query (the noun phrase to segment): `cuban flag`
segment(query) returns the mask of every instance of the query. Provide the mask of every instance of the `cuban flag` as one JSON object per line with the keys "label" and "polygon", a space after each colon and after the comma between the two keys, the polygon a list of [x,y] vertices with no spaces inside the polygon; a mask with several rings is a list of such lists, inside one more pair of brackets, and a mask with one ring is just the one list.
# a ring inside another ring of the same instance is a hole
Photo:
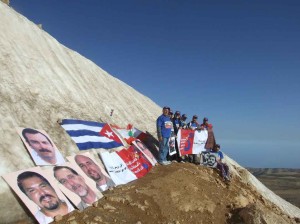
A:
{"label": "cuban flag", "polygon": [[123,145],[121,140],[108,124],[104,123],[100,123],[91,121],[87,121],[70,119],[63,119],[61,125],[66,131],[77,145],[80,150],[85,150],[93,148],[100,148],[109,149],[118,147]]}

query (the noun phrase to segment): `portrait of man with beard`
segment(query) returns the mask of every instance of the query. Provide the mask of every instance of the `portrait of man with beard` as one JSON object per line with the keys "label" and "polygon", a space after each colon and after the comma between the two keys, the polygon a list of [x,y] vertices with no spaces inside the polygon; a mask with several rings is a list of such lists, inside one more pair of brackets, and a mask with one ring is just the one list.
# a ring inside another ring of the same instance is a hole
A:
{"label": "portrait of man with beard", "polygon": [[59,151],[52,142],[47,135],[37,130],[29,128],[24,128],[21,133],[24,140],[26,147],[28,144],[28,150],[30,153],[36,165],[58,165],[64,163],[65,161],[63,157]]}
{"label": "portrait of man with beard", "polygon": [[92,205],[92,203],[100,199],[103,195],[95,188],[94,187],[95,191],[92,189],[92,185],[89,185],[88,181],[85,180],[77,171],[72,168],[68,166],[55,166],[53,169],[53,174],[57,181],[63,186],[67,189],[75,194],[80,197],[80,201],[81,202],[77,203],[76,199],[66,192],[65,193],[65,189],[60,188],[67,196],[72,202],[80,210],[82,210]]}
{"label": "portrait of man with beard", "polygon": [[36,219],[37,219],[39,223],[49,223],[53,221],[55,216],[60,215],[64,215],[74,210],[73,206],[66,200],[63,200],[59,198],[54,188],[50,185],[49,181],[40,174],[32,171],[27,171],[20,173],[17,177],[17,184],[20,190],[33,202],[37,205],[39,209],[34,215]]}
{"label": "portrait of man with beard", "polygon": [[77,164],[87,176],[96,182],[96,186],[99,191],[104,191],[110,188],[115,186],[114,182],[113,182],[109,176],[104,174],[105,171],[100,168],[92,159],[84,155],[76,155],[74,159]]}

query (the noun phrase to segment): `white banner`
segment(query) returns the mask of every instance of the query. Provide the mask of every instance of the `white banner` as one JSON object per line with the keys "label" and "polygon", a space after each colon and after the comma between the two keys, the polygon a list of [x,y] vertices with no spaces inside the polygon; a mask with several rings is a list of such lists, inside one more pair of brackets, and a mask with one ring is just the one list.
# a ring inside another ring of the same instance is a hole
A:
{"label": "white banner", "polygon": [[194,137],[193,150],[193,154],[198,154],[204,151],[206,151],[205,147],[204,149],[208,136],[208,131],[206,130],[196,130],[195,133]]}

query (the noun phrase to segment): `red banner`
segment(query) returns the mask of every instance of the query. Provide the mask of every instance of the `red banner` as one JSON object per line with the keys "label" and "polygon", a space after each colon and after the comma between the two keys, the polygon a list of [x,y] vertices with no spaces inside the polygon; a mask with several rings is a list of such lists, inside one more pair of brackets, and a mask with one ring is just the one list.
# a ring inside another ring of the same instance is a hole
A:
{"label": "red banner", "polygon": [[140,178],[144,176],[151,170],[152,166],[151,164],[146,158],[143,154],[138,148],[134,146],[131,146],[127,149],[123,149],[120,151],[116,152],[126,164],[129,170],[130,170],[135,174],[137,178]]}

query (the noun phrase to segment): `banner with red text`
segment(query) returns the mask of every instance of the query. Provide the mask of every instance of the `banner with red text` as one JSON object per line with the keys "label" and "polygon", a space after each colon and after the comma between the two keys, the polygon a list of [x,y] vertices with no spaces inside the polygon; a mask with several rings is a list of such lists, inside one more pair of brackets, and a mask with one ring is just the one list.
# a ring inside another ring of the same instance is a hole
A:
{"label": "banner with red text", "polygon": [[131,170],[129,170],[126,164],[122,158],[115,152],[110,153],[108,152],[100,152],[100,155],[104,165],[110,176],[113,181],[116,185],[125,184],[138,178],[136,176]]}
{"label": "banner with red text", "polygon": [[152,166],[152,165],[145,156],[140,150],[139,148],[134,145],[132,145],[127,149],[123,149],[120,151],[116,152],[126,164],[129,170],[131,170],[137,178],[140,178],[144,176],[151,170]]}

